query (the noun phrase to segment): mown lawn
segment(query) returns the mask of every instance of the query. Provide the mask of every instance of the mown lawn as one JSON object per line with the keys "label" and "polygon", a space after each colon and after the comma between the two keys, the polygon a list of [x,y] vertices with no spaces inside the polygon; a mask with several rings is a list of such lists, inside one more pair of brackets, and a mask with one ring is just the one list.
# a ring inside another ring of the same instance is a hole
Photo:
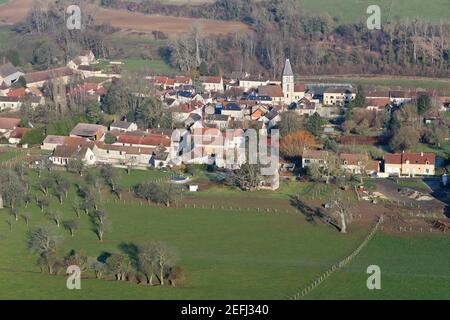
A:
{"label": "mown lawn", "polygon": [[[449,236],[434,235],[394,236],[381,233],[375,236],[365,249],[346,267],[333,275],[325,282],[310,293],[306,298],[310,299],[450,299],[450,270],[448,250],[449,242]],[[368,276],[366,272],[368,265],[378,265],[381,270],[381,290],[368,290],[366,284]]]}

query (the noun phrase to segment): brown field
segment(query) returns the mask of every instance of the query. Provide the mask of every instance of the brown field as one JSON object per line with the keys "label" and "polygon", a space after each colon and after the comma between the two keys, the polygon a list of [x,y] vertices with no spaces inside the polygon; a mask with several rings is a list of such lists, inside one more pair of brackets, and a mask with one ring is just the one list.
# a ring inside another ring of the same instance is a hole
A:
{"label": "brown field", "polygon": [[[248,31],[251,29],[244,24],[239,22],[231,22],[203,19],[184,18],[153,15],[147,15],[125,11],[100,8],[95,8],[95,19],[97,23],[108,23],[125,31],[149,32],[156,31],[162,31],[168,34],[180,34],[188,32],[193,26],[198,26],[202,32],[212,34],[223,34]],[[19,22],[24,18],[32,4],[33,0],[13,0],[8,3],[0,6],[0,23],[7,24],[13,24]]]}

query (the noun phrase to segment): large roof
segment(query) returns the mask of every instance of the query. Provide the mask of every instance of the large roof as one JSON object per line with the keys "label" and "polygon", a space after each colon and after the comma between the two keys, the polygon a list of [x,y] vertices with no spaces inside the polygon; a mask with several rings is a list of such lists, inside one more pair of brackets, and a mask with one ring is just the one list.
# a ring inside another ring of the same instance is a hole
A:
{"label": "large roof", "polygon": [[19,71],[12,63],[8,62],[7,62],[0,65],[0,76],[4,78],[13,74]]}
{"label": "large roof", "polygon": [[0,117],[0,129],[12,130],[16,128],[19,124],[20,123],[20,119],[16,118],[8,118]]}
{"label": "large roof", "polygon": [[82,123],[78,123],[72,130],[69,135],[73,135],[86,137],[95,136],[99,131],[102,132],[106,132],[106,127],[102,126],[103,125],[92,124]]}
{"label": "large roof", "polygon": [[286,59],[284,68],[283,72],[283,76],[294,76],[289,59]]}
{"label": "large roof", "polygon": [[33,83],[43,81],[47,81],[51,79],[67,76],[71,76],[74,74],[73,70],[67,67],[61,67],[63,68],[59,68],[42,71],[39,71],[25,74],[25,78],[27,83]]}
{"label": "large roof", "polygon": [[384,159],[386,164],[395,164],[399,165],[402,164],[406,164],[407,160],[410,164],[423,164],[421,165],[427,164],[434,165],[435,163],[435,158],[436,158],[434,153],[412,153],[402,152],[404,153],[396,154],[385,154]]}

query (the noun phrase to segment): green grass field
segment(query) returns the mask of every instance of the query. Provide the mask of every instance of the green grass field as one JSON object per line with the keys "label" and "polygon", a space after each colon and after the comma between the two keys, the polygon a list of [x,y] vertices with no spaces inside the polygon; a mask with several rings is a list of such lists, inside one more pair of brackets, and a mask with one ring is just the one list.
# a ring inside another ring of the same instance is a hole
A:
{"label": "green grass field", "polygon": [[[119,251],[118,246],[122,243],[140,244],[150,240],[162,240],[176,248],[180,257],[180,263],[187,271],[187,282],[184,288],[154,287],[103,280],[83,279],[81,292],[68,291],[65,287],[65,276],[50,276],[39,273],[33,256],[26,251],[26,236],[27,228],[23,220],[13,222],[12,232],[7,223],[8,209],[1,210],[0,237],[0,298],[66,299],[73,298],[152,299],[219,299],[223,298],[248,299],[284,299],[337,260],[347,255],[360,242],[367,230],[355,225],[351,235],[343,236],[323,225],[309,225],[301,215],[290,213],[279,214],[203,209],[170,209],[136,203],[118,204],[105,194],[103,207],[111,214],[112,230],[105,233],[105,242],[99,243],[86,216],[81,216],[80,227],[74,238],[70,238],[68,231],[61,229],[60,233],[66,237],[58,253],[63,254],[72,249],[82,250],[90,256],[97,256],[104,252]],[[158,177],[164,173],[153,171],[136,171],[130,176],[123,173],[121,183],[124,187],[151,178]],[[71,205],[75,195],[72,189],[69,198],[61,207],[51,195],[51,208],[60,208],[65,219],[76,217]],[[27,210],[31,213],[30,228],[43,224],[50,223],[33,203]],[[245,204],[245,200],[235,198],[234,204]],[[75,180],[81,179],[68,173]],[[37,179],[33,172],[32,179]]]}
{"label": "green grass field", "polygon": [[368,17],[366,10],[369,5],[380,5],[382,20],[385,21],[392,20],[398,17],[404,18],[408,17],[411,19],[418,17],[424,20],[438,22],[442,19],[448,21],[449,17],[448,12],[450,12],[450,2],[446,0],[431,0],[427,1],[417,0],[375,0],[377,1],[369,0],[297,0],[302,8],[307,12],[318,13],[328,12],[333,17],[337,17],[342,22],[356,22],[361,17]]}
{"label": "green grass field", "polygon": [[[218,209],[168,208],[140,203],[127,197],[127,203],[116,203],[105,188],[102,199],[102,206],[110,215],[112,229],[106,232],[103,243],[99,242],[91,227],[88,217],[83,214],[80,219],[80,226],[73,239],[62,226],[58,232],[65,237],[58,250],[60,256],[72,249],[79,250],[92,257],[96,257],[105,252],[118,252],[123,244],[141,244],[151,240],[162,240],[175,248],[180,259],[179,264],[186,269],[186,285],[180,288],[139,285],[133,283],[94,279],[89,273],[82,281],[81,291],[65,289],[65,275],[53,276],[40,273],[33,256],[26,250],[26,234],[28,229],[22,219],[12,222],[12,232],[7,221],[11,221],[8,208],[0,211],[0,299],[216,299],[286,299],[306,285],[319,274],[346,256],[356,248],[368,232],[368,228],[352,223],[349,235],[342,235],[324,225],[307,223],[302,215],[294,213],[274,213]],[[443,297],[444,284],[440,284],[442,289],[433,291],[429,285],[429,280],[449,277],[449,270],[444,268],[446,261],[440,254],[445,251],[445,238],[435,237],[411,239],[406,242],[404,238],[381,235],[363,251],[361,261],[356,260],[345,270],[336,274],[308,297],[330,298],[334,297],[351,298],[374,298],[373,293],[359,288],[366,283],[364,274],[357,271],[367,263],[382,265],[382,271],[393,263],[396,269],[388,274],[386,279],[396,280],[395,275],[403,269],[430,275],[410,284],[399,278],[402,286],[394,292],[381,290],[375,298],[390,297],[400,298],[411,296],[411,290],[417,288],[424,297]],[[298,193],[305,196],[314,191],[324,197],[330,192],[326,188],[314,189],[313,184],[303,183],[284,184],[279,192],[267,193],[243,194],[239,191],[223,189],[222,197],[227,199],[230,205],[246,207],[249,202],[287,201],[289,195]],[[136,170],[129,175],[121,171],[120,185],[126,190],[137,183],[165,176],[165,172],[153,170],[140,171]],[[51,208],[59,209],[65,219],[76,219],[72,204],[76,196],[73,186],[61,207],[55,196],[50,195]],[[45,224],[52,224],[33,202],[27,209],[21,208],[19,212],[31,212],[30,228]],[[199,197],[215,197],[220,191],[217,187],[197,193]],[[74,182],[79,182],[84,178],[62,171]],[[412,267],[408,264],[419,255],[421,262]],[[30,181],[37,182],[37,173],[29,172]],[[32,193],[43,196],[34,185]],[[328,285],[336,289],[322,291]],[[351,282],[345,282],[351,275]]]}
{"label": "green grass field", "polygon": [[354,86],[360,85],[388,89],[396,88],[403,89],[414,89],[418,88],[425,89],[436,89],[441,95],[450,95],[450,81],[446,79],[420,78],[414,79],[402,77],[396,77],[380,76],[374,77],[359,75],[361,76],[341,76],[299,77],[296,79],[307,83],[318,82],[352,83]]}
{"label": "green grass field", "polygon": [[[448,253],[449,236],[425,236],[419,235],[399,237],[379,233],[356,258],[344,269],[334,274],[325,282],[309,294],[307,299],[450,299],[450,272],[447,251]],[[366,272],[368,265],[378,265],[381,270],[381,290],[368,290],[366,284],[368,276]]]}

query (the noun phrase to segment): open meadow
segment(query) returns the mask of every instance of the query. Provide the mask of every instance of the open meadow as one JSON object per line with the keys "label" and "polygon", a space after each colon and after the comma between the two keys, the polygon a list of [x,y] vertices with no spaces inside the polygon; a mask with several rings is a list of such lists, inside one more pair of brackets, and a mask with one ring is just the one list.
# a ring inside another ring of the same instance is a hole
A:
{"label": "open meadow", "polygon": [[[92,274],[84,274],[81,290],[68,290],[65,285],[66,277],[40,273],[35,257],[27,249],[27,232],[40,225],[56,225],[44,215],[49,209],[61,210],[62,219],[78,219],[72,206],[78,195],[73,184],[61,206],[51,190],[49,194],[50,206],[42,212],[33,200],[27,209],[21,206],[19,213],[29,212],[30,220],[28,228],[21,216],[16,222],[7,208],[0,211],[0,298],[53,299],[286,299],[294,294],[327,268],[344,258],[357,247],[368,232],[370,226],[356,223],[351,225],[349,235],[343,235],[320,223],[307,222],[304,216],[289,206],[289,197],[298,194],[306,198],[313,192],[319,197],[327,197],[329,190],[306,183],[290,183],[283,186],[273,197],[263,191],[250,194],[235,190],[214,187],[186,197],[176,209],[143,203],[126,192],[123,197],[125,203],[112,196],[106,186],[102,187],[101,208],[109,213],[112,226],[105,234],[103,243],[98,240],[88,216],[81,214],[79,220],[80,225],[73,238],[63,227],[57,228],[63,239],[57,250],[61,257],[73,249],[92,257],[99,257],[106,253],[121,252],[130,253],[135,246],[154,240],[162,240],[176,249],[180,264],[186,271],[186,281],[183,287],[152,286],[94,278]],[[437,290],[427,296],[426,291],[436,279],[447,279],[450,275],[449,269],[444,267],[446,260],[442,255],[447,238],[420,238],[409,241],[402,237],[379,234],[358,258],[344,270],[338,272],[308,297],[330,298],[337,297],[347,298],[416,297],[445,297],[445,284],[439,284]],[[366,284],[363,269],[368,264],[380,264],[387,269],[386,281],[397,281],[393,276],[402,271],[413,270],[413,282],[402,281],[402,290],[373,292],[360,288]],[[164,177],[168,173],[152,170],[134,170],[129,174],[120,170],[120,185],[125,191],[139,183]],[[209,205],[193,207],[193,203],[220,195],[231,208],[224,204],[213,209]],[[32,171],[27,174],[32,183],[31,192],[34,197],[43,197],[37,186],[37,173]],[[72,173],[57,171],[74,183],[84,184],[84,178]],[[255,209],[268,207],[274,201],[280,205],[278,212]],[[400,261],[394,271],[389,269],[390,262]],[[414,266],[410,265],[418,255],[422,262]],[[416,275],[420,270],[422,277]]]}

